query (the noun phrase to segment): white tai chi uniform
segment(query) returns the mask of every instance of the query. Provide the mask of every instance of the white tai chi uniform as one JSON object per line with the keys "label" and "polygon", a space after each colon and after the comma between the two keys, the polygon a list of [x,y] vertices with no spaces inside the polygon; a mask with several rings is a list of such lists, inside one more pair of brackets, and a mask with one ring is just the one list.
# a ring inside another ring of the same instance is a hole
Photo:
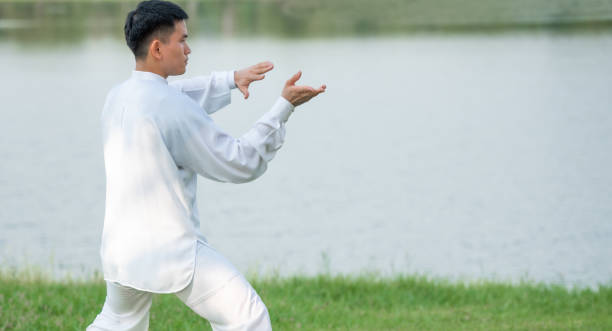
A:
{"label": "white tai chi uniform", "polygon": [[109,93],[101,116],[106,177],[106,204],[101,250],[104,278],[107,282],[107,298],[102,310],[88,330],[146,330],[152,293],[174,293],[199,315],[208,319],[215,330],[267,330],[271,328],[266,306],[241,274],[223,257],[208,245],[201,231],[196,202],[197,174],[218,181],[238,183],[247,182],[260,176],[283,143],[285,134],[285,124],[295,107],[280,96],[270,110],[262,116],[248,132],[238,139],[232,137],[217,126],[208,115],[230,103],[230,89],[235,87],[232,71],[215,73],[209,76],[176,81],[169,84],[165,78],[151,72],[133,71],[130,79],[114,87]]}

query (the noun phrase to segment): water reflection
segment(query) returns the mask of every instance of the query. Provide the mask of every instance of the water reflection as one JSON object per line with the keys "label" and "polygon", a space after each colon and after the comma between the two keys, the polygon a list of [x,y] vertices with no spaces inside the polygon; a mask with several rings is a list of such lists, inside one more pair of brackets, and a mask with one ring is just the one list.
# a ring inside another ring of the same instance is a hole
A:
{"label": "water reflection", "polygon": [[[327,37],[365,35],[381,35],[426,32],[502,31],[519,29],[612,30],[612,2],[589,0],[579,2],[559,1],[528,1],[496,2],[472,0],[458,2],[451,0],[425,1],[396,1],[392,0],[370,1],[358,0],[312,1],[276,0],[272,1],[176,1],[190,14],[189,27],[200,35],[231,37],[265,36],[282,38]],[[124,38],[122,29],[126,13],[135,7],[137,1],[105,2],[62,2],[32,1],[34,2],[0,3],[0,39],[26,43],[36,43],[59,44],[81,42],[88,37],[109,37],[119,39]]]}

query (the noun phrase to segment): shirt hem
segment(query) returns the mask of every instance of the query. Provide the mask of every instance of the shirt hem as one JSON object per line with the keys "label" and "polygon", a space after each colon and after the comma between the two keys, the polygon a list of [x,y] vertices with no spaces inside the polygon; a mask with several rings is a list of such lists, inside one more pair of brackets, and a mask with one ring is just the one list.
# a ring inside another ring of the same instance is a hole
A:
{"label": "shirt hem", "polygon": [[172,289],[164,291],[146,289],[142,287],[136,286],[128,282],[124,282],[110,278],[104,277],[105,281],[117,283],[120,285],[132,288],[140,291],[159,294],[171,294],[179,292],[183,290],[190,285],[193,280],[195,273],[195,268],[197,256],[197,243],[198,241],[208,245],[207,243],[198,238],[194,242],[193,248],[194,252],[194,256],[190,273],[191,273],[186,284],[182,284],[176,289]]}

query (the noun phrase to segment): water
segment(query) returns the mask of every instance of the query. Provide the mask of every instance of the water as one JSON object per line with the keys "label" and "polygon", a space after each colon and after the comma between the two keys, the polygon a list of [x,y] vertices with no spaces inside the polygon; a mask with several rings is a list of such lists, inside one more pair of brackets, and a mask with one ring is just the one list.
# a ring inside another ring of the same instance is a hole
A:
{"label": "water", "polygon": [[[245,185],[220,184],[200,179],[198,195],[202,228],[211,243],[244,272],[292,274],[379,272],[383,274],[418,273],[454,279],[534,280],[590,287],[612,280],[612,144],[612,95],[610,91],[612,36],[610,32],[565,34],[542,32],[496,34],[420,35],[368,38],[355,37],[295,39],[190,37],[192,52],[186,76],[246,66],[261,60],[270,60],[277,66],[263,81],[251,86],[251,97],[246,101],[234,90],[232,105],[212,117],[229,132],[238,136],[272,105],[286,79],[299,69],[303,70],[302,84],[328,84],[326,94],[299,108],[289,121],[286,143],[262,178]],[[99,117],[107,90],[130,75],[134,59],[120,40],[103,35],[79,42],[51,46],[41,43],[0,42],[0,60],[4,73],[0,127],[0,260],[4,266],[38,265],[58,275],[90,275],[101,266],[98,254],[104,209],[104,175]]]}

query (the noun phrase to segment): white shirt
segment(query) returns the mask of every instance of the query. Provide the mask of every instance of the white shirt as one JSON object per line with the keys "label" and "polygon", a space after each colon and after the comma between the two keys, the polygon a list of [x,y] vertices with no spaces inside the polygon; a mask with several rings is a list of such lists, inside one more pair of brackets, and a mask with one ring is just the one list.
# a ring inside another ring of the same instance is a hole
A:
{"label": "white shirt", "polygon": [[251,181],[263,174],[269,162],[284,142],[285,124],[294,107],[281,96],[268,112],[263,115],[246,134],[237,139],[227,134],[214,123],[208,115],[230,103],[230,89],[234,87],[233,71],[213,73],[209,76],[176,81],[169,84],[165,78],[151,72],[133,71],[131,78],[113,88],[109,93],[101,116],[106,177],[106,203],[101,253],[105,280],[112,281],[141,290],[159,293],[169,293],[179,291],[188,285],[193,276],[197,239],[206,241],[201,232],[196,202],[197,174],[218,181],[240,183]]}

